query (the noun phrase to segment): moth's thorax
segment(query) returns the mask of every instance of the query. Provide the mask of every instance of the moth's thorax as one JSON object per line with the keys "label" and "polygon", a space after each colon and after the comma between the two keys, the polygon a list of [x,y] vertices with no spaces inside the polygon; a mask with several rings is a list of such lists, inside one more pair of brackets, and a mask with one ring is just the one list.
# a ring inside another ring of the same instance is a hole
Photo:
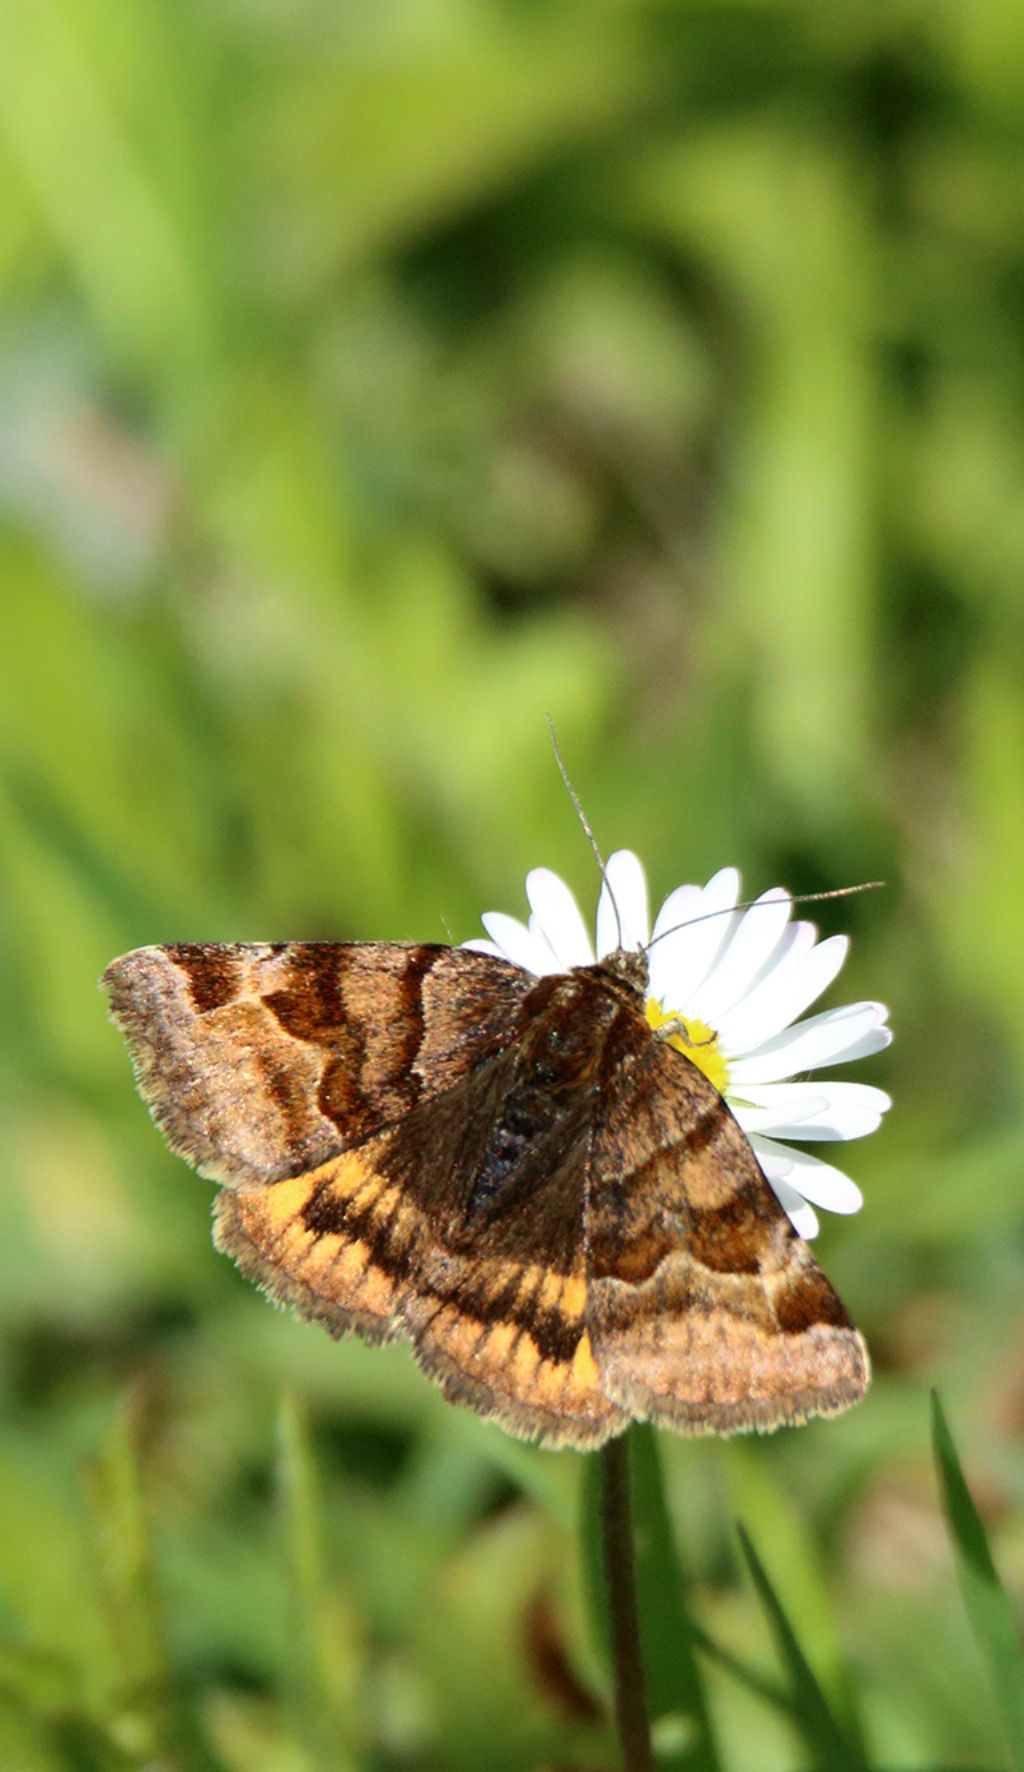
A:
{"label": "moth's thorax", "polygon": [[642,998],[646,996],[649,982],[649,968],[646,951],[634,951],[618,948],[600,960],[594,970],[626,986]]}
{"label": "moth's thorax", "polygon": [[625,1009],[623,986],[595,966],[577,968],[565,974],[543,976],[537,981],[524,1003],[525,1027],[520,1044],[519,1065],[521,1074],[534,1068],[549,1088],[580,1087],[591,1075],[596,1079],[609,1030]]}

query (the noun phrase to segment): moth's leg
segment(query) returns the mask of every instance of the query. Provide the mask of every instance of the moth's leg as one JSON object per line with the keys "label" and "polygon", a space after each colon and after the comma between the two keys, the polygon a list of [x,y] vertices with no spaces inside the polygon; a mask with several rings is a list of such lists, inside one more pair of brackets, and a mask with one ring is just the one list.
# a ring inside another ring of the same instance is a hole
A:
{"label": "moth's leg", "polygon": [[713,1030],[703,1039],[695,1038],[688,1022],[682,1015],[674,1014],[653,1030],[656,1038],[667,1042],[676,1037],[682,1038],[689,1047],[695,1049],[713,1045],[719,1036]]}

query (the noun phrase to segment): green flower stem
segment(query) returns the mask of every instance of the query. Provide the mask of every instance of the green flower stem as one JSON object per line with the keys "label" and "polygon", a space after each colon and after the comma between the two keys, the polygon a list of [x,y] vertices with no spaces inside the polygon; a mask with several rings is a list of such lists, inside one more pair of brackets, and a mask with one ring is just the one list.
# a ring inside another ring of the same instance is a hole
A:
{"label": "green flower stem", "polygon": [[614,1671],[616,1721],[622,1752],[622,1772],[654,1772],[637,1599],[631,1498],[629,1433],[609,1440],[600,1452],[602,1546],[611,1628],[611,1643]]}

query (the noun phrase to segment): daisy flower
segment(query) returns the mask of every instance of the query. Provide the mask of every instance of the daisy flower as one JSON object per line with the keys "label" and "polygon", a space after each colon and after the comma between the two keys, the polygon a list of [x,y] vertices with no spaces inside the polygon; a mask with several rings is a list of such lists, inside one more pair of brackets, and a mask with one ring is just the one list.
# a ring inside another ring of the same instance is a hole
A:
{"label": "daisy flower", "polygon": [[864,1001],[798,1019],[834,980],[847,954],[849,938],[836,935],[820,941],[812,923],[791,919],[792,899],[782,888],[772,888],[747,909],[738,909],[741,877],[733,867],[720,870],[704,886],[682,885],[667,897],[650,927],[646,878],[637,855],[625,849],[610,856],[600,896],[594,945],[571,890],[553,871],[539,867],[526,876],[529,924],[497,911],[481,917],[490,940],[468,941],[467,947],[497,955],[539,976],[594,963],[619,947],[649,950],[649,994],[645,1008],[651,1028],[681,1019],[686,1029],[669,1040],[709,1077],[747,1135],[764,1172],[799,1234],[810,1239],[819,1229],[816,1207],[843,1215],[857,1211],[863,1202],[860,1190],[843,1171],[799,1146],[862,1137],[877,1128],[891,1098],[875,1086],[805,1075],[878,1052],[891,1042],[885,1005]]}

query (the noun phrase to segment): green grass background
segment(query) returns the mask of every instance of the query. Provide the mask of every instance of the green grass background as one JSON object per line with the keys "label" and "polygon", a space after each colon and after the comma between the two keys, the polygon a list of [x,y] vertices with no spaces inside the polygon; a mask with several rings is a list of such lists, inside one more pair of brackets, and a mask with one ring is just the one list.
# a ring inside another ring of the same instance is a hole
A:
{"label": "green grass background", "polygon": [[[587,1616],[578,1545],[581,1460],[523,1448],[440,1401],[403,1352],[339,1344],[272,1311],[209,1246],[209,1189],[169,1155],[147,1121],[94,982],[110,956],[144,941],[298,936],[468,938],[486,907],[520,910],[526,869],[553,865],[592,906],[596,874],[548,750],[549,712],[602,845],[640,851],[657,895],[735,860],[749,886],[816,890],[882,875],[889,891],[820,910],[857,939],[833,1001],[876,995],[891,1004],[897,1044],[857,1072],[893,1090],[885,1131],[846,1154],[868,1200],[857,1220],[827,1224],[820,1254],[871,1342],[878,1377],[853,1415],[760,1443],[658,1443],[693,1622],[665,1581],[658,1658],[701,1679],[725,1769],[839,1765],[827,1734],[793,1727],[827,1700],[864,1763],[889,1768],[1009,1766],[998,1699],[963,1606],[929,1449],[928,1387],[940,1386],[1005,1585],[1024,1589],[1024,1297],[1021,1289],[1024,1013],[1024,12],[1007,0],[750,0],[0,0],[0,1063],[0,1766],[19,1772],[515,1771],[613,1765],[605,1675]],[[671,1715],[659,1735],[664,1765],[711,1765],[702,1731]],[[740,1517],[755,1544],[762,1599],[735,1532]],[[807,1668],[770,1624],[773,1591]]]}

